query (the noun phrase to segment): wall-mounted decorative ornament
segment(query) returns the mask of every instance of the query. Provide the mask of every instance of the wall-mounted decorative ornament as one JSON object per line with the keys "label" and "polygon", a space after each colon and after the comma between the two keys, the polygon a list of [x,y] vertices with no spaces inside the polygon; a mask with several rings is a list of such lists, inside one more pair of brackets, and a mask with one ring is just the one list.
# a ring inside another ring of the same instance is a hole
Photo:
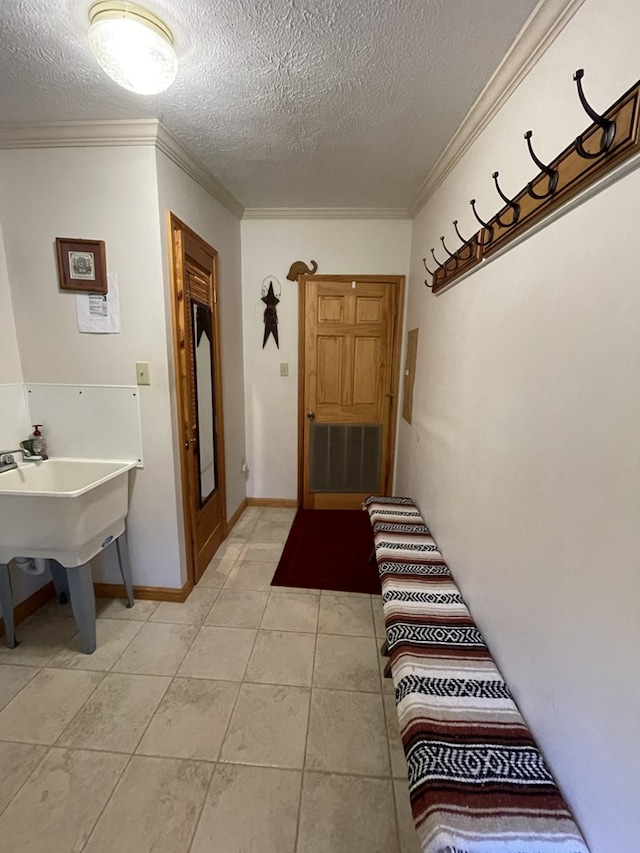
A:
{"label": "wall-mounted decorative ornament", "polygon": [[311,260],[312,268],[308,267],[304,261],[295,261],[293,262],[287,275],[287,279],[294,282],[297,281],[298,277],[302,275],[313,275],[317,272],[318,266],[315,260]]}
{"label": "wall-mounted decorative ornament", "polygon": [[207,306],[198,303],[194,303],[196,310],[196,349],[200,342],[203,334],[206,336],[210,344],[212,343],[211,320],[211,309]]}
{"label": "wall-mounted decorative ornament", "polygon": [[100,293],[107,294],[108,288],[106,266],[105,241],[74,238],[56,238],[56,249],[60,290],[81,292]]}
{"label": "wall-mounted decorative ornament", "polygon": [[476,200],[471,198],[470,205],[480,229],[468,239],[458,230],[458,220],[452,221],[456,235],[461,244],[456,251],[451,252],[445,243],[444,235],[439,238],[447,257],[441,262],[432,247],[430,253],[436,265],[434,272],[428,267],[426,257],[422,261],[432,280],[424,283],[435,294],[450,286],[454,281],[505,249],[512,242],[625,161],[640,154],[640,80],[624,94],[602,115],[595,111],[587,101],[582,87],[583,69],[578,69],[574,75],[578,98],[592,124],[547,165],[535,153],[531,140],[533,133],[530,129],[523,135],[532,161],[541,172],[512,198],[505,193],[498,182],[499,171],[493,173],[494,188],[504,205],[493,217],[485,221],[476,208]]}
{"label": "wall-mounted decorative ornament", "polygon": [[[262,347],[264,348],[267,342],[269,335],[272,335],[278,349],[279,347],[277,306],[280,300],[281,286],[277,278],[273,277],[268,277],[263,280],[261,295],[261,300],[265,304],[264,317],[264,334]],[[274,281],[276,282],[278,290],[277,296],[274,290]]]}

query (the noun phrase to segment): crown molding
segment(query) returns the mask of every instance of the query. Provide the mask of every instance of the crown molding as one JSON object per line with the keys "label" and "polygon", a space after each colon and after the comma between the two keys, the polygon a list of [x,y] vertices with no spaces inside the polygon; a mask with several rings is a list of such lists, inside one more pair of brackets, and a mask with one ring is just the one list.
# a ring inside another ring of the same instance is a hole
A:
{"label": "crown molding", "polygon": [[221,204],[237,217],[242,218],[244,207],[212,174],[201,162],[191,155],[175,136],[156,119],[66,122],[0,128],[0,149],[22,149],[84,147],[153,146],[163,153]]}
{"label": "crown molding", "polygon": [[156,143],[156,147],[170,159],[228,210],[238,218],[242,219],[245,208],[201,162],[190,154],[180,141],[163,125],[159,122]]}
{"label": "crown molding", "polygon": [[130,120],[63,122],[7,126],[0,129],[0,149],[20,149],[82,147],[136,146],[155,145],[159,122],[154,119]]}
{"label": "crown molding", "polygon": [[410,216],[416,216],[467,152],[475,141],[518,87],[582,5],[585,0],[540,0],[502,61],[474,103],[422,185],[410,209]]}
{"label": "crown molding", "polygon": [[244,208],[243,220],[249,219],[256,220],[294,219],[315,220],[410,220],[411,216],[407,209],[397,208],[295,208],[284,207],[280,208]]}

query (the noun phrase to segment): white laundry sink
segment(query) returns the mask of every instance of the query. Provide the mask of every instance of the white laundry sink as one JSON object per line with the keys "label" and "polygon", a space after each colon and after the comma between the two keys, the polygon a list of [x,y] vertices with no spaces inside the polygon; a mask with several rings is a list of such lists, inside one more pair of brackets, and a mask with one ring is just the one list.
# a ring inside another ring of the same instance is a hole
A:
{"label": "white laundry sink", "polygon": [[0,474],[0,564],[6,564],[16,556],[50,558],[69,568],[84,564],[124,532],[128,505],[128,472],[137,462],[59,458],[51,458],[41,462],[23,463],[16,468]]}

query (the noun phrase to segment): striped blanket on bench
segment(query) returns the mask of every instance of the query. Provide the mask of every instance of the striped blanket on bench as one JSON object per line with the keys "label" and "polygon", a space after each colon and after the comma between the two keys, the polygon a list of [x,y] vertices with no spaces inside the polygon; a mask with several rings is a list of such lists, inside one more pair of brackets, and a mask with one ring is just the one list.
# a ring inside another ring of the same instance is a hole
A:
{"label": "striped blanket on bench", "polygon": [[381,579],[387,641],[403,745],[407,761],[412,812],[423,853],[588,853],[588,848],[487,647],[466,606],[446,564],[414,503],[408,498],[369,497],[365,502],[374,530],[375,552]]}

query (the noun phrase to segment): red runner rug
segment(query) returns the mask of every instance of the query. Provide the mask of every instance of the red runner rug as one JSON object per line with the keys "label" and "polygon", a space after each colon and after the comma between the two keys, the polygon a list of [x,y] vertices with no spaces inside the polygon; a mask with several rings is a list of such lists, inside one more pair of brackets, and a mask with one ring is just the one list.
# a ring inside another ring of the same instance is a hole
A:
{"label": "red runner rug", "polygon": [[381,590],[377,566],[370,558],[374,547],[373,534],[367,512],[356,510],[308,510],[298,509],[271,585],[353,592],[380,594]]}

